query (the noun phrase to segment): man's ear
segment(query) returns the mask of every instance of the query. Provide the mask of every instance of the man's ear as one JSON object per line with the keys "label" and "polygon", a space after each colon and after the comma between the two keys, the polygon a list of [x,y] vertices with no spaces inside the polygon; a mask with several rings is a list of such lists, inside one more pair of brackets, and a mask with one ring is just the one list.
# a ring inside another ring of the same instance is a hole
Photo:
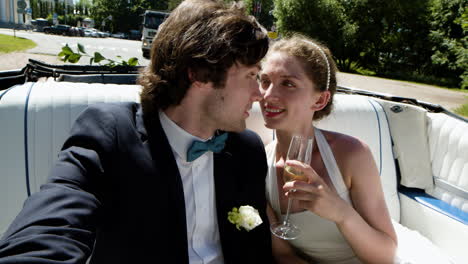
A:
{"label": "man's ear", "polygon": [[186,71],[188,71],[188,77],[191,84],[190,86],[195,88],[198,89],[206,91],[211,91],[213,87],[210,82],[204,82],[197,80],[196,75],[196,73],[190,68]]}
{"label": "man's ear", "polygon": [[187,69],[188,74],[188,78],[190,82],[192,87],[200,87],[201,84],[202,83],[196,80],[196,75],[194,71],[190,68]]}
{"label": "man's ear", "polygon": [[312,105],[310,110],[319,111],[326,107],[330,99],[331,95],[330,91],[323,91],[325,92],[320,92],[319,96],[314,98],[315,102]]}

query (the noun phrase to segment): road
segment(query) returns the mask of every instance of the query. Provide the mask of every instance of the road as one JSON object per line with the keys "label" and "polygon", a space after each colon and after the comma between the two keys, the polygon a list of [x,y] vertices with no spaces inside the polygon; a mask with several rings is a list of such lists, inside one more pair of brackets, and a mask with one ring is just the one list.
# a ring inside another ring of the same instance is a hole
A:
{"label": "road", "polygon": [[[116,60],[119,59],[115,56],[120,56],[124,59],[128,59],[132,57],[137,57],[141,65],[147,65],[149,61],[142,57],[141,46],[141,41],[111,38],[70,37],[66,36],[50,35],[38,32],[16,31],[16,36],[22,37],[34,41],[38,46],[27,51],[27,53],[46,55],[56,55],[60,52],[62,47],[67,44],[76,52],[78,43],[82,44],[85,48],[86,52],[91,55],[95,52],[100,52],[104,57]],[[0,34],[14,35],[13,30],[0,28]],[[89,63],[89,60],[81,59],[79,64],[85,64]]]}
{"label": "road", "polygon": [[[5,70],[22,68],[26,64],[28,59],[32,58],[53,64],[63,64],[56,55],[66,43],[76,51],[77,43],[84,45],[85,49],[88,54],[92,54],[97,51],[107,58],[117,60],[116,56],[120,55],[124,60],[136,56],[139,60],[140,65],[146,66],[150,61],[142,57],[141,46],[141,42],[139,41],[110,38],[93,38],[58,36],[35,32],[17,31],[15,35],[30,39],[37,43],[37,47],[23,52],[6,54],[0,55],[0,71]],[[442,105],[446,108],[452,110],[463,104],[468,103],[468,93],[465,93],[443,89],[428,85],[406,82],[374,77],[343,73],[338,73],[338,84],[343,86],[400,96],[414,98],[423,101]],[[13,35],[12,29],[4,29],[0,28],[0,34],[6,34]],[[82,59],[79,64],[85,64],[89,63],[89,59]]]}

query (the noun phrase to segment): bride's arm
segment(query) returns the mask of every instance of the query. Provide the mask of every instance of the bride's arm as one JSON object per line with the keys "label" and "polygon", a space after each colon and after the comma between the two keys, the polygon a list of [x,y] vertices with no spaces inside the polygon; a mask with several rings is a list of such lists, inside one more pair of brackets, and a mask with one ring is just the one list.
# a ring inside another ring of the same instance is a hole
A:
{"label": "bride's arm", "polygon": [[354,145],[352,153],[348,154],[348,158],[346,162],[344,170],[350,175],[351,182],[350,195],[354,206],[347,209],[344,219],[336,224],[359,258],[365,262],[370,263],[393,263],[397,244],[397,239],[385,201],[380,179],[379,173],[370,150],[364,143],[357,141]]}

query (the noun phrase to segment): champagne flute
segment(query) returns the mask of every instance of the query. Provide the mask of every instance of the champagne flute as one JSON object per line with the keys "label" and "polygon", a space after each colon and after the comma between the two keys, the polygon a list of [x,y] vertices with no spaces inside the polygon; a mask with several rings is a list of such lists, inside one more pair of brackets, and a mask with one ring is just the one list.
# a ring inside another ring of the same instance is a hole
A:
{"label": "champagne flute", "polygon": [[[313,137],[301,136],[296,135],[292,137],[289,147],[286,159],[289,160],[296,160],[306,164],[310,164],[312,155],[313,141]],[[290,210],[292,199],[288,197],[288,205],[286,215],[283,222],[273,223],[270,227],[271,232],[276,236],[285,240],[291,240],[295,239],[299,236],[301,231],[298,227],[291,223],[289,219],[290,214]],[[308,181],[307,177],[301,172],[287,165],[286,165],[283,171],[283,179],[285,183],[291,181]]]}

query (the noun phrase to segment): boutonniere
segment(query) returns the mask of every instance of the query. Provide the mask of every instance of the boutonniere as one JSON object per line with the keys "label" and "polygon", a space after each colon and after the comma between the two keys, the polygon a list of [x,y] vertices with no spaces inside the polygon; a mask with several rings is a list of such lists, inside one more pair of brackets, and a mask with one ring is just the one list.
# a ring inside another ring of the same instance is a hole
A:
{"label": "boutonniere", "polygon": [[233,211],[228,212],[228,219],[233,225],[234,223],[239,231],[241,226],[242,227],[247,231],[249,231],[253,229],[259,225],[263,222],[258,212],[258,210],[248,205],[244,205],[246,206],[240,206],[238,210],[235,206],[232,210]]}

